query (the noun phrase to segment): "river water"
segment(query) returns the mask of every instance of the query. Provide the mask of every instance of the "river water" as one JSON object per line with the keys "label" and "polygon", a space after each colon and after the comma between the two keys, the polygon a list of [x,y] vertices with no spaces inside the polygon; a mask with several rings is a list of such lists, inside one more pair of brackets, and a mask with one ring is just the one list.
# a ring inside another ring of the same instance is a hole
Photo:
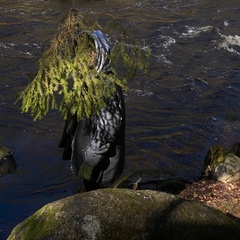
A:
{"label": "river water", "polygon": [[34,122],[31,116],[19,112],[20,104],[14,105],[17,93],[27,85],[28,77],[37,70],[39,58],[52,36],[57,23],[71,8],[76,8],[88,18],[97,12],[102,14],[103,21],[108,21],[106,13],[115,16],[139,39],[145,40],[152,50],[149,73],[145,75],[139,74],[128,83],[129,89],[125,94],[127,119],[126,134],[126,172],[132,172],[140,169],[160,167],[187,179],[194,179],[199,176],[206,152],[212,145],[222,145],[228,149],[240,138],[239,110],[240,95],[240,71],[239,67],[240,53],[240,14],[239,16],[240,4],[237,0],[224,1],[220,0],[145,0],[141,1],[133,0],[84,1],[76,0],[1,0],[0,13],[0,117],[0,144],[9,147],[13,152],[18,165],[17,172],[0,178],[0,239],[6,239],[13,227],[47,203],[77,193],[81,187],[81,181],[69,175],[69,161],[61,161],[62,150],[57,147],[63,126],[63,120],[57,112],[51,112],[42,120]]}

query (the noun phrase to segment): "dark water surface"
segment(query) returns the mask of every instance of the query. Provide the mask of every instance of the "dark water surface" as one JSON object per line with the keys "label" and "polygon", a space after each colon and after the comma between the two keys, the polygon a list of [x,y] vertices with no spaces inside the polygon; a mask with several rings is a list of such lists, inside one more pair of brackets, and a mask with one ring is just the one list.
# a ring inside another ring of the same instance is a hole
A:
{"label": "dark water surface", "polygon": [[[47,203],[76,193],[82,182],[69,175],[69,163],[61,160],[62,150],[57,147],[63,126],[63,120],[58,113],[52,112],[40,121],[34,122],[30,116],[19,114],[19,105],[14,105],[15,95],[28,83],[28,76],[35,72],[42,52],[51,39],[56,24],[68,11],[71,7],[77,8],[89,17],[96,12],[112,14],[122,20],[126,28],[133,32],[138,39],[144,39],[152,49],[152,56],[150,60],[150,73],[146,76],[140,75],[129,82],[129,90],[126,94],[127,121],[126,134],[126,171],[134,171],[139,169],[160,167],[173,172],[187,179],[193,179],[199,176],[205,155],[211,146],[219,144],[229,149],[236,141],[240,141],[239,107],[240,97],[240,71],[239,67],[240,53],[240,3],[236,0],[229,1],[213,0],[173,0],[117,1],[43,0],[1,0],[0,15],[0,144],[8,146],[14,153],[18,166],[18,172],[0,178],[0,239],[6,239],[13,227]],[[108,19],[103,13],[103,21]]]}

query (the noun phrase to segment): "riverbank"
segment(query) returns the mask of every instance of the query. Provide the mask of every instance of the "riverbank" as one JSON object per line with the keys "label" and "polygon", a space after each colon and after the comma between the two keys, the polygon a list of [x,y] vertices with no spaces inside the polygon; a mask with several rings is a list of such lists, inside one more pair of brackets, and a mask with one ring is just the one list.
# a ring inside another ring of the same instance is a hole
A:
{"label": "riverbank", "polygon": [[187,184],[185,189],[180,192],[178,196],[189,200],[193,200],[202,203],[207,206],[215,208],[220,210],[226,214],[232,216],[240,223],[240,189],[239,191],[240,184],[239,182],[223,183],[218,181],[202,179],[191,184]]}

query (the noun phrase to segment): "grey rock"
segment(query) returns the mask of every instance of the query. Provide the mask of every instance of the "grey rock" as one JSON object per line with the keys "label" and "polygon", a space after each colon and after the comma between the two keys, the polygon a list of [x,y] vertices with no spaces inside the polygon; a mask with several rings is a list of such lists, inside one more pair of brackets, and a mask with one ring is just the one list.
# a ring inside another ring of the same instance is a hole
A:
{"label": "grey rock", "polygon": [[229,153],[227,153],[224,161],[218,164],[218,165],[214,170],[214,175],[218,181],[224,182],[228,182],[239,181],[240,179],[240,158],[233,154]]}
{"label": "grey rock", "polygon": [[214,146],[210,148],[205,159],[204,174],[204,176],[209,178],[210,179],[215,179],[218,181],[225,182],[223,183],[230,182],[239,181],[240,179],[240,166],[239,147],[239,143],[236,143],[233,147],[231,151],[229,152],[222,147],[220,146]]}
{"label": "grey rock", "polygon": [[109,188],[79,194],[47,204],[24,221],[15,227],[7,240],[18,239],[32,239],[36,240],[59,239],[97,240],[101,239],[106,240],[153,240],[157,239],[166,240],[180,240],[184,239],[189,240],[201,240],[224,239],[233,240],[240,239],[240,225],[232,219],[221,212],[193,201],[188,201],[167,193],[149,190],[137,190]]}

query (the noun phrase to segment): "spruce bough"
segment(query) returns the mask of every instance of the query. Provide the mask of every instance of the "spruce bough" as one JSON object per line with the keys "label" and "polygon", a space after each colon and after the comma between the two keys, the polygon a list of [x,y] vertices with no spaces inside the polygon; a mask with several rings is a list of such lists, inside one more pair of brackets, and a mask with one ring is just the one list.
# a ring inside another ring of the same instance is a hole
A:
{"label": "spruce bough", "polygon": [[[78,122],[84,118],[89,118],[93,114],[98,114],[101,109],[106,105],[107,99],[111,98],[118,85],[123,89],[127,90],[127,80],[134,77],[138,69],[144,71],[148,68],[147,59],[150,55],[150,49],[147,47],[143,48],[133,41],[123,27],[115,19],[111,19],[110,23],[107,27],[110,29],[112,23],[120,28],[120,40],[115,39],[112,51],[109,57],[111,61],[111,73],[106,75],[104,72],[97,72],[94,66],[91,66],[91,53],[89,49],[89,39],[85,37],[78,38],[81,32],[90,32],[97,28],[105,31],[106,29],[101,28],[97,21],[91,25],[83,20],[83,17],[75,10],[71,10],[61,24],[57,33],[48,50],[44,52],[39,62],[39,70],[23,91],[18,94],[16,102],[22,101],[21,113],[29,113],[34,116],[34,120],[40,119],[48,113],[52,109],[58,109],[62,114],[65,120],[69,114],[76,114]],[[123,65],[126,69],[123,76],[119,77],[117,72],[119,65]],[[87,34],[82,34],[82,36],[87,36]]]}

